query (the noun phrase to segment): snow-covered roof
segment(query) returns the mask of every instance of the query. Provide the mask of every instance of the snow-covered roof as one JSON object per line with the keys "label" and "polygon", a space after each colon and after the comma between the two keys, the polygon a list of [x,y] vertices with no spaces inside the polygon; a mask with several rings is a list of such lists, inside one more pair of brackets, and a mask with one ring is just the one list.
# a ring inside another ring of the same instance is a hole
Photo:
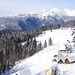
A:
{"label": "snow-covered roof", "polygon": [[66,58],[71,62],[75,61],[75,53],[71,53],[69,54],[61,52],[58,52],[58,62],[61,58],[63,61],[64,62]]}
{"label": "snow-covered roof", "polygon": [[67,54],[66,53],[58,52],[58,62],[61,58],[64,62],[64,60]]}
{"label": "snow-covered roof", "polygon": [[75,64],[58,64],[57,67],[58,71],[58,75],[60,74],[61,75],[75,75]]}
{"label": "snow-covered roof", "polygon": [[72,53],[68,54],[69,55],[65,58],[69,58],[67,59],[71,62],[75,61],[75,53]]}

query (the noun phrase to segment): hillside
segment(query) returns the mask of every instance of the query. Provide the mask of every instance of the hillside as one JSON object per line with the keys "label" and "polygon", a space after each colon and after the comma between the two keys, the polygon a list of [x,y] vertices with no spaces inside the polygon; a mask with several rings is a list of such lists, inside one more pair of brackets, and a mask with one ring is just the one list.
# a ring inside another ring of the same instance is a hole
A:
{"label": "hillside", "polygon": [[[53,60],[53,56],[57,54],[59,49],[60,49],[60,46],[65,45],[66,42],[67,44],[67,40],[72,40],[72,35],[71,37],[72,30],[69,28],[65,29],[65,27],[62,31],[62,29],[57,29],[52,31],[52,32],[48,30],[49,31],[45,31],[45,34],[39,35],[36,39],[38,40],[36,41],[41,41],[43,45],[45,39],[46,40],[48,41],[49,37],[51,37],[53,42],[53,45],[52,46],[48,46],[41,51],[34,55],[24,60],[22,60],[16,63],[16,64],[13,69],[9,71],[9,74],[10,75],[15,75],[17,73],[19,75],[45,75],[45,71],[48,69],[49,69],[54,66],[58,64],[57,63],[53,63],[52,60]],[[61,64],[57,66],[60,68],[61,68],[61,72],[65,72],[64,73],[60,75],[72,75],[70,74],[74,75],[75,73],[72,69],[71,71],[72,66],[74,68],[73,66],[75,66],[75,64],[71,64],[69,65],[68,63],[68,65],[63,64],[62,66]],[[65,71],[62,70],[65,68]],[[68,68],[65,67],[67,66]],[[8,75],[8,73],[6,74],[7,75]]]}

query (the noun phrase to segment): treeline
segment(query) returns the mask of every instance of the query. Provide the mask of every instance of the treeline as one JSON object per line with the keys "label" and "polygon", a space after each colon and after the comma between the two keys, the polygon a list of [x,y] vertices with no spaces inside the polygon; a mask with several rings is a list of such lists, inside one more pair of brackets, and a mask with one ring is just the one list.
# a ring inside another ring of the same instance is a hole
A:
{"label": "treeline", "polygon": [[[22,59],[24,59],[30,56],[31,56],[39,51],[43,49],[43,47],[40,41],[39,44],[36,40],[36,38],[40,33],[41,35],[43,31],[47,30],[51,30],[52,32],[53,26],[49,25],[50,26],[44,26],[37,29],[25,31],[23,30],[6,30],[0,31],[0,75],[1,75],[2,72],[5,73],[5,70],[9,70],[10,69],[14,66],[16,61],[18,61]],[[51,36],[49,40],[49,45],[52,45],[52,41]],[[47,43],[45,39],[44,49],[46,46],[47,48]],[[59,29],[59,24],[56,28],[58,27]]]}
{"label": "treeline", "polygon": [[60,25],[63,27],[73,27],[71,28],[75,27],[75,20],[71,20],[73,21],[71,21],[66,22]]}

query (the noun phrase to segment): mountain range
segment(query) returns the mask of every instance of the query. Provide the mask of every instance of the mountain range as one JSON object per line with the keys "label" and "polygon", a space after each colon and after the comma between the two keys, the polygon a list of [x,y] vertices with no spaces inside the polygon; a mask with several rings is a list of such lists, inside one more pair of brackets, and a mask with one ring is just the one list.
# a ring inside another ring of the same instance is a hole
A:
{"label": "mountain range", "polygon": [[75,12],[74,10],[71,10],[67,9],[61,10],[55,8],[51,9],[50,11],[48,11],[45,9],[44,9],[38,13],[38,12],[34,14],[20,14],[17,16],[12,16],[14,17],[10,16],[4,17],[0,17],[0,30],[10,29],[15,30],[20,30],[18,29],[22,30],[20,29],[26,30],[33,29],[43,26],[47,25],[51,25],[62,24],[69,21],[74,21],[75,20],[75,16],[74,12]]}

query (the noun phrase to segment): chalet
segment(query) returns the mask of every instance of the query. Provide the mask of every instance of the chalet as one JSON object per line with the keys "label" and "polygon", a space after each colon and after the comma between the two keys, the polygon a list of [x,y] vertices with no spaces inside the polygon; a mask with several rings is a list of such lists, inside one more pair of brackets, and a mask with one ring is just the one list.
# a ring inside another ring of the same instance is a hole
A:
{"label": "chalet", "polygon": [[58,54],[58,63],[62,64],[63,63],[67,64],[74,63],[75,63],[75,53],[70,53],[68,54],[60,52]]}
{"label": "chalet", "polygon": [[69,64],[70,64],[70,62],[68,58],[67,57],[64,61],[64,63]]}
{"label": "chalet", "polygon": [[57,59],[54,58],[52,61],[53,62],[57,62]]}
{"label": "chalet", "polygon": [[58,64],[57,67],[57,74],[55,75],[75,75],[75,64],[69,64],[71,65],[67,64],[68,65],[64,64]]}
{"label": "chalet", "polygon": [[49,69],[46,70],[46,75],[51,75],[51,70]]}
{"label": "chalet", "polygon": [[61,63],[59,64],[64,63],[64,60],[67,55],[67,54],[59,51],[58,54],[58,63]]}
{"label": "chalet", "polygon": [[54,58],[57,58],[58,56],[59,55],[54,55]]}
{"label": "chalet", "polygon": [[58,63],[63,64],[64,63],[62,59],[60,59],[59,58]]}
{"label": "chalet", "polygon": [[75,53],[72,53],[68,54],[69,55],[65,58],[65,62],[66,64],[69,63],[75,63]]}

